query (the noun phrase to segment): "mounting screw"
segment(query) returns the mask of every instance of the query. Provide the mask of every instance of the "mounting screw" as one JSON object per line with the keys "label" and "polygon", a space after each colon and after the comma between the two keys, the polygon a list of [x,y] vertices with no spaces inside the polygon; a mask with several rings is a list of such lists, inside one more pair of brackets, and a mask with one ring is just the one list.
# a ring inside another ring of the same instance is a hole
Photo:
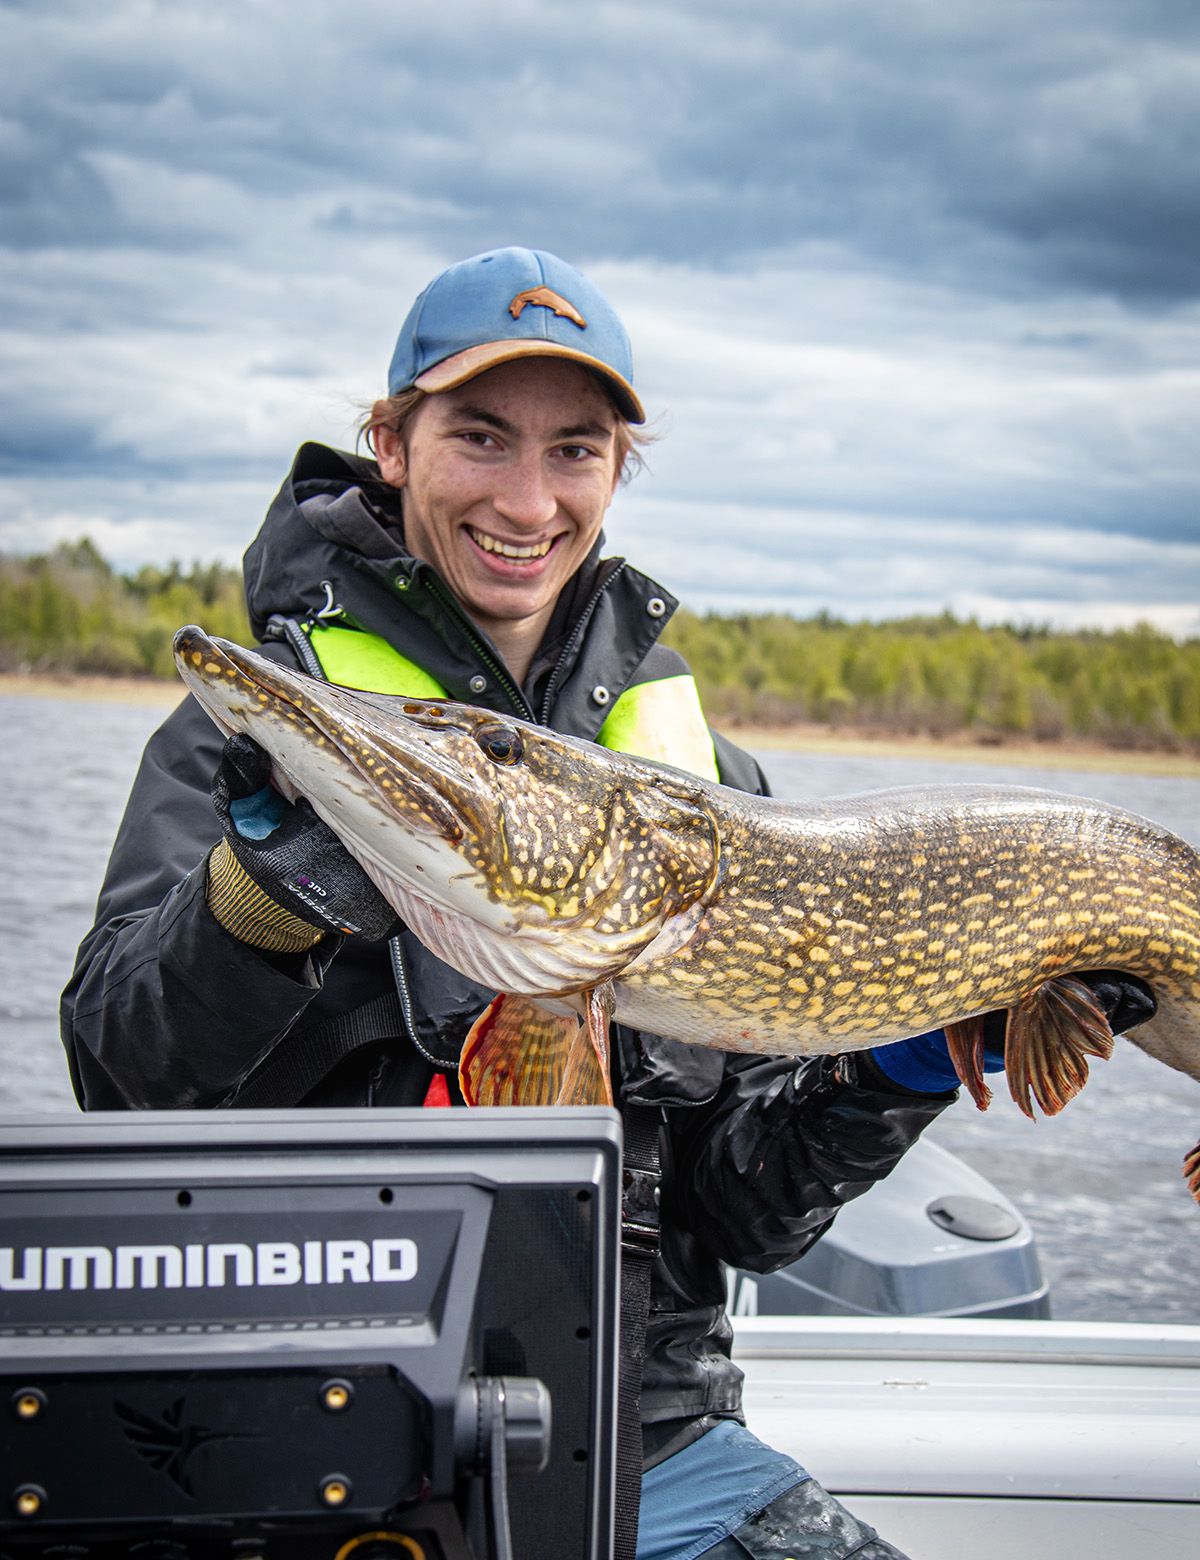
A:
{"label": "mounting screw", "polygon": [[354,1389],[348,1381],[340,1378],[328,1380],[321,1388],[320,1397],[322,1406],[330,1413],[341,1413],[350,1407],[354,1398]]}
{"label": "mounting screw", "polygon": [[655,597],[649,600],[646,605],[646,610],[649,615],[655,618],[662,617],[666,611],[666,604],[661,598]]}
{"label": "mounting screw", "polygon": [[341,1474],[330,1474],[321,1481],[318,1490],[321,1501],[327,1506],[333,1508],[343,1507],[350,1501],[353,1491],[352,1481],[346,1476]]}
{"label": "mounting screw", "polygon": [[40,1486],[31,1483],[18,1486],[13,1492],[11,1501],[13,1509],[18,1516],[24,1518],[31,1518],[39,1515],[47,1501],[46,1491]]}
{"label": "mounting screw", "polygon": [[9,1399],[12,1411],[19,1420],[30,1421],[38,1418],[48,1405],[45,1393],[38,1387],[24,1387],[16,1390]]}

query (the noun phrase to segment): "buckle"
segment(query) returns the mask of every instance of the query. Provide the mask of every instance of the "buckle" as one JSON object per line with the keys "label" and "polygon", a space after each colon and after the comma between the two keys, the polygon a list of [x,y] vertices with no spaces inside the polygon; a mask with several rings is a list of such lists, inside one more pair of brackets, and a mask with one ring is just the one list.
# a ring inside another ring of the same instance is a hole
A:
{"label": "buckle", "polygon": [[633,1254],[656,1256],[660,1250],[659,1227],[660,1178],[657,1173],[626,1166],[623,1171],[622,1217],[621,1236],[622,1248]]}
{"label": "buckle", "polygon": [[647,1227],[623,1222],[621,1233],[621,1251],[634,1256],[654,1258],[658,1256],[660,1249],[659,1231],[657,1227]]}

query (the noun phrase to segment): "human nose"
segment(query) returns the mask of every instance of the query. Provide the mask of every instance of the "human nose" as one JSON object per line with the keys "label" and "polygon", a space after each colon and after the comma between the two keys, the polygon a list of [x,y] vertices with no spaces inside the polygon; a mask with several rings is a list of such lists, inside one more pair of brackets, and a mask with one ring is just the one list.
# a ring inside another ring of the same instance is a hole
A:
{"label": "human nose", "polygon": [[558,508],[558,503],[540,459],[533,455],[515,460],[506,470],[505,477],[493,497],[493,507],[500,516],[521,527],[534,530],[554,519]]}

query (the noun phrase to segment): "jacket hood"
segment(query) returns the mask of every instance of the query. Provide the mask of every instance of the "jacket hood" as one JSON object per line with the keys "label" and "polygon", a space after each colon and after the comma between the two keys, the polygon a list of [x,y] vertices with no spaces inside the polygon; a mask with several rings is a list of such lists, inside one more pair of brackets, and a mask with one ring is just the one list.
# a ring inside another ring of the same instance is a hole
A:
{"label": "jacket hood", "polygon": [[375,461],[308,442],[300,448],[291,469],[269,509],[261,529],[244,556],[243,569],[246,599],[252,631],[261,642],[268,620],[275,614],[302,618],[329,605],[321,580],[329,579],[336,587],[358,559],[397,568],[411,560],[403,544],[399,500],[385,508],[390,490],[382,481]]}

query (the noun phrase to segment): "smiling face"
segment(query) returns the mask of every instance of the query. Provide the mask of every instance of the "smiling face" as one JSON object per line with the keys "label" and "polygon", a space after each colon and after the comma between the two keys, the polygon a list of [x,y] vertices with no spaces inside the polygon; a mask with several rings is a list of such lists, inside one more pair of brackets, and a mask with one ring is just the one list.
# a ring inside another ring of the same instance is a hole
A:
{"label": "smiling face", "polygon": [[588,371],[566,360],[535,356],[503,364],[450,391],[432,395],[416,410],[402,437],[386,426],[376,429],[376,448],[383,479],[404,490],[405,539],[411,554],[432,564],[474,621],[490,635],[518,678],[523,678],[560,592],[595,543],[617,481],[616,413]]}

